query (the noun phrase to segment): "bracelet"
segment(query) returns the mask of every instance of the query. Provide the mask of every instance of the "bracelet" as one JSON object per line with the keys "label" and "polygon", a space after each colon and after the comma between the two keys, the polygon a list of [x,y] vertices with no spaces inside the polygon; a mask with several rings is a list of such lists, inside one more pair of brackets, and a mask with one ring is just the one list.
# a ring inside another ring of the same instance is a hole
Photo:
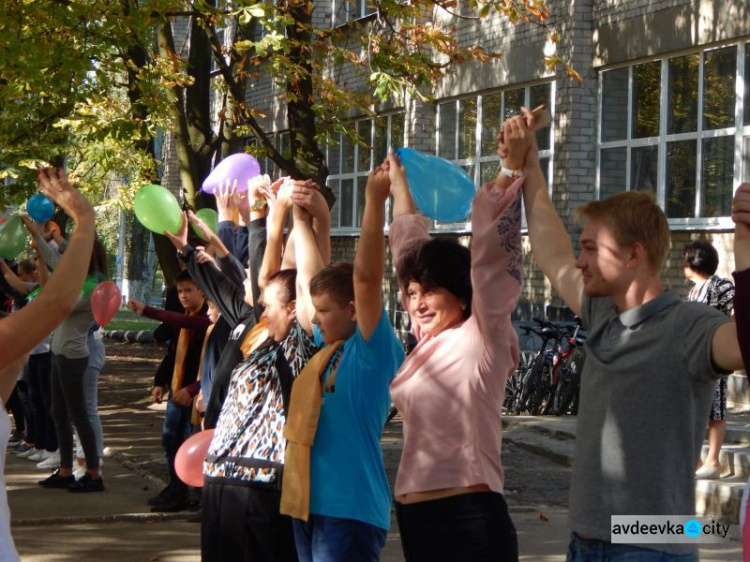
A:
{"label": "bracelet", "polygon": [[516,170],[512,169],[502,166],[499,173],[502,175],[512,178],[519,178],[524,176],[523,170],[520,169]]}

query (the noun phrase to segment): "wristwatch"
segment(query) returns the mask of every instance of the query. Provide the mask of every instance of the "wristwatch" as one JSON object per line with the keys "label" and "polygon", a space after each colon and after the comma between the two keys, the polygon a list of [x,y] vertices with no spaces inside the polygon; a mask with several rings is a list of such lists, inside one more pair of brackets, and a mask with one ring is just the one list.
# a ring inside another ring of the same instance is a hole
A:
{"label": "wristwatch", "polygon": [[515,170],[502,166],[499,173],[502,175],[512,178],[519,178],[524,176],[523,170],[519,169]]}
{"label": "wristwatch", "polygon": [[254,199],[251,206],[249,207],[251,211],[255,212],[259,212],[263,211],[267,204],[266,198],[261,197],[260,198]]}

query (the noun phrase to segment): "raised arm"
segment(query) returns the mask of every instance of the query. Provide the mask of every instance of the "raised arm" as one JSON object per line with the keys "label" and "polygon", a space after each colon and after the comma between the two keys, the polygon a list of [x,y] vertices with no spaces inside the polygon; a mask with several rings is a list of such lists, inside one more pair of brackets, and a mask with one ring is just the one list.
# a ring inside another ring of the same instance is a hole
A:
{"label": "raised arm", "polygon": [[389,195],[390,185],[388,170],[379,165],[369,174],[365,194],[366,199],[360,237],[354,264],[354,288],[357,323],[363,338],[368,341],[380,321],[383,310],[382,286],[385,263],[384,235],[385,203]]}
{"label": "raised arm", "polygon": [[94,240],[95,216],[92,206],[69,183],[63,173],[58,174],[52,168],[39,171],[39,182],[41,191],[61,207],[76,223],[70,238],[67,251],[60,260],[54,273],[49,279],[44,291],[33,301],[16,313],[0,321],[0,341],[9,343],[0,347],[0,395],[5,401],[9,397],[16,380],[18,368],[28,352],[61,323],[73,308],[86,278]]}
{"label": "raised arm", "polygon": [[195,251],[187,242],[187,215],[183,213],[183,220],[181,228],[177,234],[165,233],[175,247],[183,256],[188,271],[195,282],[209,300],[215,303],[221,310],[222,314],[233,328],[245,319],[253,312],[252,307],[245,302],[245,295],[242,289],[227,279],[224,274],[217,269],[211,264],[199,264],[194,258]]}
{"label": "raised arm", "polygon": [[29,293],[26,283],[19,278],[17,276],[7,264],[4,260],[0,259],[0,271],[7,286],[14,291],[14,298],[18,295],[25,296]]}
{"label": "raised arm", "polygon": [[61,253],[53,249],[48,243],[44,237],[39,226],[27,216],[22,216],[23,222],[33,239],[36,245],[36,248],[49,269],[54,270],[61,257]]}
{"label": "raised arm", "polygon": [[312,319],[315,312],[310,291],[310,283],[313,277],[325,266],[318,250],[312,226],[312,216],[302,207],[294,205],[293,215],[294,219],[294,228],[296,233],[295,246],[295,252],[297,268],[297,297],[296,314],[298,322],[307,333],[312,333]]}
{"label": "raised arm", "polygon": [[[416,207],[410,192],[405,170],[395,154],[389,153],[385,166],[388,170],[390,182],[390,192],[393,198],[393,220],[389,232],[389,241],[394,267],[399,278],[399,283],[403,292],[408,283],[409,279],[402,279],[401,270],[404,261],[410,253],[416,251],[420,245],[430,240],[427,220],[422,216],[417,214]],[[405,300],[405,291],[402,295],[402,304]]]}
{"label": "raised arm", "polygon": [[[546,183],[540,165],[535,137],[525,160],[511,160],[505,159],[502,164],[509,169],[524,169],[525,179],[523,194],[530,242],[533,256],[535,261],[564,302],[580,317],[582,303],[583,285],[581,273],[575,266],[575,257],[571,241],[563,223],[553,206],[549,196]],[[514,117],[505,122],[504,126],[517,133],[529,127],[522,117]],[[525,110],[527,116],[531,114]]]}
{"label": "raised arm", "polygon": [[261,289],[265,287],[269,278],[281,269],[283,249],[283,232],[288,214],[293,205],[291,198],[293,187],[292,182],[283,182],[276,195],[269,190],[264,190],[269,207],[269,213],[267,219],[267,242],[262,264],[260,269],[258,282]]}

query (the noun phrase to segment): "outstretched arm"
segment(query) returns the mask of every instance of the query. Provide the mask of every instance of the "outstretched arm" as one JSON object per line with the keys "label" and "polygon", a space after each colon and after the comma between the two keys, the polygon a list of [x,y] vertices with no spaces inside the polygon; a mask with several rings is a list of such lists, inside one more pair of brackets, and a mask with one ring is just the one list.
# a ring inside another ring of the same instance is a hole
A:
{"label": "outstretched arm", "polygon": [[30,350],[59,325],[72,310],[83,286],[87,273],[94,241],[95,215],[92,206],[69,183],[64,173],[58,173],[51,169],[39,171],[39,183],[41,191],[61,207],[75,221],[75,227],[70,237],[68,248],[58,263],[54,273],[38,298],[16,313],[0,321],[0,341],[10,343],[0,347],[0,396],[5,401],[9,397],[17,377],[19,361],[23,361]]}
{"label": "outstretched arm", "polygon": [[[548,194],[546,183],[539,162],[538,149],[534,138],[532,147],[527,154],[525,162],[503,161],[505,167],[513,169],[524,169],[525,178],[523,193],[530,242],[534,260],[563,300],[580,317],[582,304],[583,284],[581,273],[575,266],[575,257],[571,241],[563,223],[553,206]],[[507,120],[505,125],[517,130],[528,125],[521,116]],[[529,111],[524,109],[524,115],[528,117]],[[503,146],[501,141],[501,156],[503,151]]]}
{"label": "outstretched arm", "polygon": [[354,263],[354,288],[357,323],[363,337],[367,342],[379,323],[383,311],[382,284],[385,264],[384,241],[385,202],[389,196],[390,184],[387,170],[379,165],[369,174],[365,194],[366,200],[360,238]]}

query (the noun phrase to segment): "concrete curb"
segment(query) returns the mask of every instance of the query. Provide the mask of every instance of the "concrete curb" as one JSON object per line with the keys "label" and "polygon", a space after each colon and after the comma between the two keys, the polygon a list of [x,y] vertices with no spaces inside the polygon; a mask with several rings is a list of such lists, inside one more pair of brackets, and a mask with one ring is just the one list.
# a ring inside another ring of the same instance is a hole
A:
{"label": "concrete curb", "polygon": [[185,520],[195,512],[186,511],[175,513],[135,513],[111,515],[76,517],[78,516],[44,518],[22,519],[12,521],[12,527],[24,527],[57,525],[66,525],[108,523],[133,522],[156,522],[176,520]]}

